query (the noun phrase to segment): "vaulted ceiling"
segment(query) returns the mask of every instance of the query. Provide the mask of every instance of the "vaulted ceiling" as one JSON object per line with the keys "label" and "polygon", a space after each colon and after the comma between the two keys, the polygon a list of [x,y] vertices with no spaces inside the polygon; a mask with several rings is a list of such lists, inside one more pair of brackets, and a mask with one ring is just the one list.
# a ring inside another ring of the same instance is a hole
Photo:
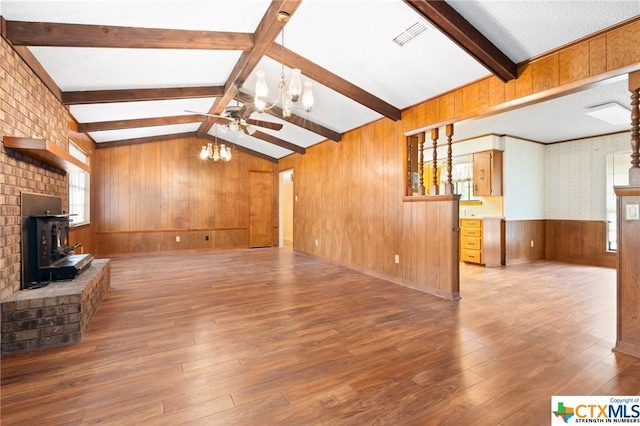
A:
{"label": "vaulted ceiling", "polygon": [[[533,0],[511,1],[487,0],[412,1],[392,0],[329,0],[273,1],[266,0],[164,1],[0,0],[3,35],[69,108],[81,128],[101,146],[138,143],[181,136],[216,137],[234,143],[238,148],[274,161],[327,139],[339,142],[343,133],[384,117],[398,121],[402,110],[493,73],[505,81],[515,77],[516,64],[611,26],[640,16],[640,2],[620,0],[599,1]],[[288,81],[293,68],[300,68],[305,82],[311,80],[315,99],[313,111],[295,110],[292,118],[283,118],[280,104],[266,113],[253,112],[250,118],[282,124],[281,130],[258,127],[252,135],[228,129],[224,122],[192,111],[218,115],[229,105],[252,105],[257,71],[264,69],[273,99],[282,68]],[[516,123],[529,123],[530,112],[501,121],[471,123],[460,135],[471,136],[476,132],[514,133],[522,137],[549,142],[549,136],[535,134],[541,126],[517,127]],[[621,99],[626,93],[619,81],[603,89],[543,107],[540,111],[549,111],[553,107],[566,112],[595,103]],[[401,47],[393,40],[416,24],[426,29],[413,40]],[[595,134],[624,129],[611,129],[595,123],[588,131]],[[280,10],[291,14],[285,26],[276,19]],[[499,126],[510,122],[510,131],[500,131]],[[571,137],[585,124],[576,122]],[[562,139],[564,126],[551,138]]]}

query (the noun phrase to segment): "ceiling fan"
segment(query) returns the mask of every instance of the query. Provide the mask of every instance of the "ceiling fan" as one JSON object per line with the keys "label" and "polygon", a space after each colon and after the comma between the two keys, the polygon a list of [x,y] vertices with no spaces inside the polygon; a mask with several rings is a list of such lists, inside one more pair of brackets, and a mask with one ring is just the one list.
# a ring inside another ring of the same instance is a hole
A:
{"label": "ceiling fan", "polygon": [[254,109],[252,106],[243,105],[243,106],[236,105],[234,106],[227,106],[222,114],[218,115],[187,110],[185,112],[216,118],[220,121],[224,122],[231,130],[238,131],[240,130],[249,135],[252,135],[256,130],[254,126],[256,126],[278,131],[282,129],[283,125],[279,123],[253,119],[249,117]]}

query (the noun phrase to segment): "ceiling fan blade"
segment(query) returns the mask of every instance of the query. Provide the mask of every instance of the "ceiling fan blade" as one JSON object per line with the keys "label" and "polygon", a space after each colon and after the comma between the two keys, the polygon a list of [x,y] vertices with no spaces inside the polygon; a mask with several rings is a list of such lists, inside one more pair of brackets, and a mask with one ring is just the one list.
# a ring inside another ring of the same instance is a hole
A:
{"label": "ceiling fan blade", "polygon": [[212,114],[195,111],[189,110],[184,110],[184,112],[200,115],[217,118],[219,118],[222,116]]}
{"label": "ceiling fan blade", "polygon": [[274,130],[281,130],[283,126],[281,123],[277,123],[247,118],[247,119],[244,120],[249,124]]}
{"label": "ceiling fan blade", "polygon": [[233,122],[234,120],[228,117],[206,113],[196,111],[188,110],[184,110],[184,112],[200,115],[208,117],[215,118],[219,121],[225,122],[226,123]]}
{"label": "ceiling fan blade", "polygon": [[238,115],[243,118],[247,118],[252,114],[255,109],[254,105],[248,104],[244,104],[240,109]]}

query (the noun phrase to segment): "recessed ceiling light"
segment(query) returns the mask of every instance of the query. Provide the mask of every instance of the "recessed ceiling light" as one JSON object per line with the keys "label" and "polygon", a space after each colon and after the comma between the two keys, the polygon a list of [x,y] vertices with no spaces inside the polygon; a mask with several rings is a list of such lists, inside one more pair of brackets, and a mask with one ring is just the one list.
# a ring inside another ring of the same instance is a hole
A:
{"label": "recessed ceiling light", "polygon": [[427,29],[426,25],[420,22],[416,22],[408,28],[403,32],[394,38],[393,41],[401,47],[402,47],[411,41],[415,39]]}
{"label": "recessed ceiling light", "polygon": [[592,107],[588,109],[587,114],[595,118],[613,125],[631,124],[631,114],[630,110],[615,102],[608,103]]}

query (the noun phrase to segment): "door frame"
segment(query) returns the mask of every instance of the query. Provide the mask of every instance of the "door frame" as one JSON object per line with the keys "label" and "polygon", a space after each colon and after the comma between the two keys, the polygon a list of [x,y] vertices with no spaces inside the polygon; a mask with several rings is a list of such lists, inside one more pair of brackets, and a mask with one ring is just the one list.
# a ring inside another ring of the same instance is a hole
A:
{"label": "door frame", "polygon": [[[279,172],[278,185],[278,216],[279,214],[278,223],[279,234],[278,239],[280,248],[284,247],[285,235],[285,228],[290,226],[291,230],[291,242],[293,243],[294,239],[293,226],[294,202],[294,170],[291,168]],[[287,209],[292,209],[289,215]]]}

